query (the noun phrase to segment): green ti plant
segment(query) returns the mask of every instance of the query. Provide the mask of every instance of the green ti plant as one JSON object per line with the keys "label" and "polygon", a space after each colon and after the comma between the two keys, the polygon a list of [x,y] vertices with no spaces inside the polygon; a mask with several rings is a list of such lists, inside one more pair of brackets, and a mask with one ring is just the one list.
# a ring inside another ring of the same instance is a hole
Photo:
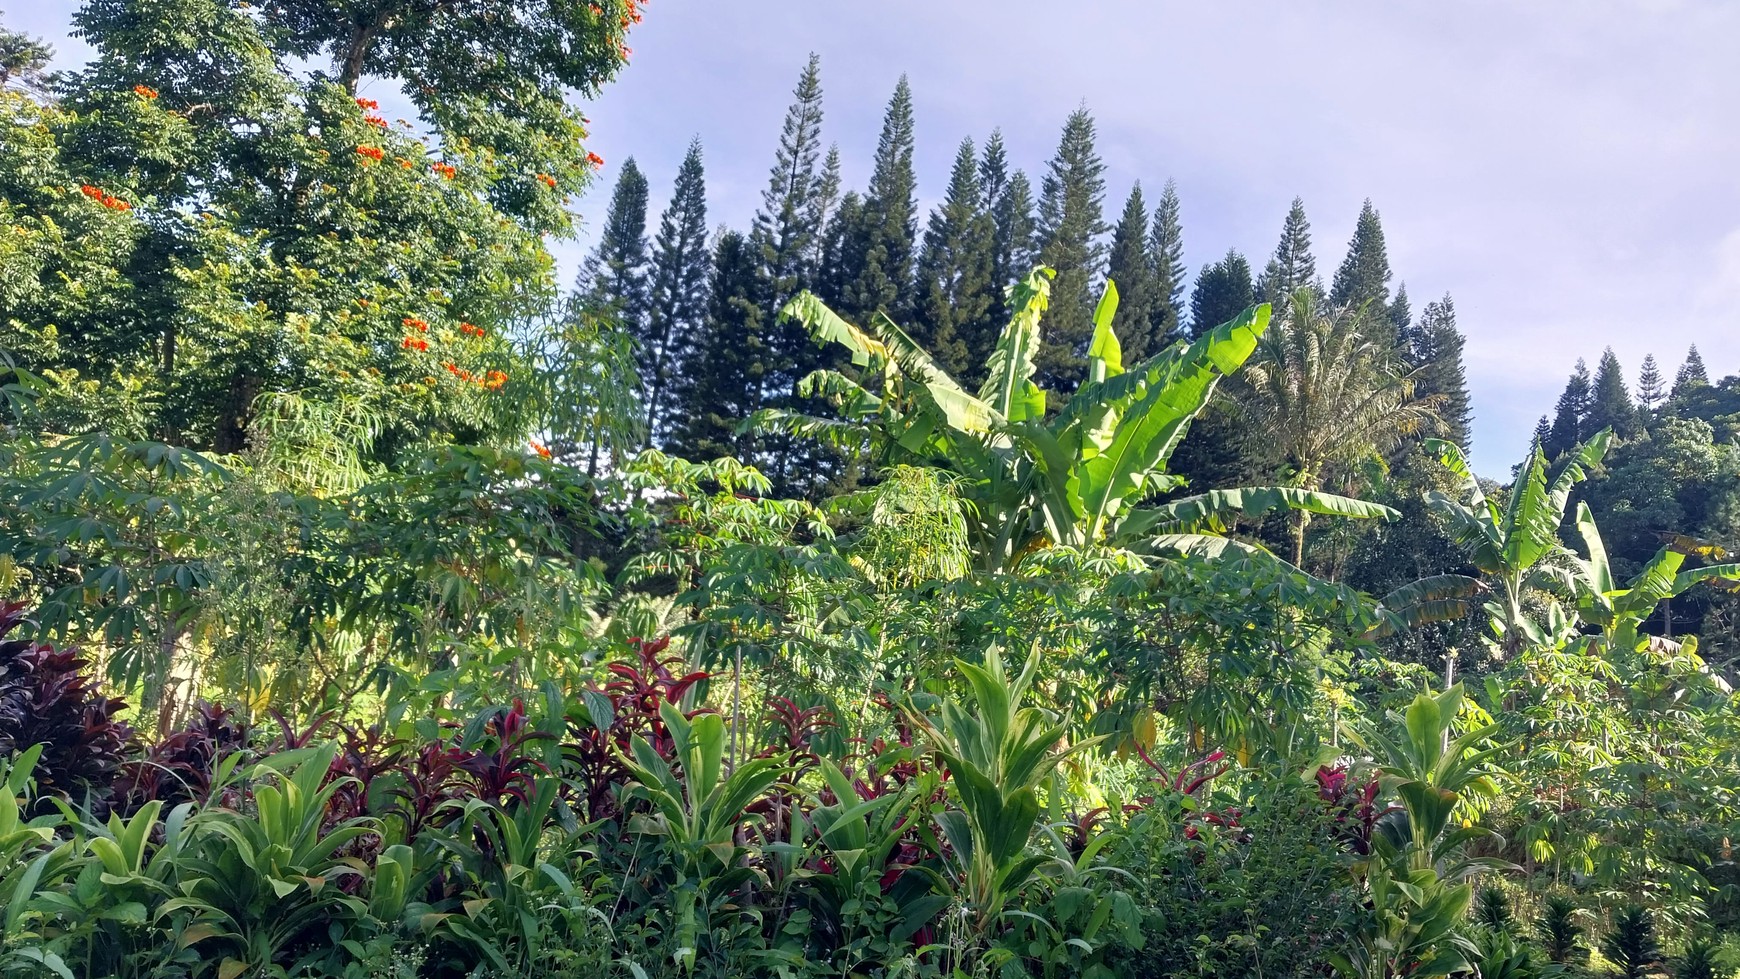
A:
{"label": "green ti plant", "polygon": [[650,807],[628,819],[629,832],[657,840],[665,850],[673,878],[669,883],[670,919],[674,924],[671,958],[683,970],[693,970],[714,905],[727,899],[734,890],[756,879],[759,872],[747,863],[748,849],[741,841],[739,830],[751,817],[745,811],[787,773],[789,765],[772,758],[753,758],[727,769],[725,762],[729,738],[723,717],[707,712],[691,718],[668,702],[660,705],[660,716],[674,747],[675,767],[641,736],[635,735],[624,763],[637,783],[628,791]]}
{"label": "green ti plant", "polygon": [[981,665],[955,660],[971,691],[971,705],[945,700],[936,719],[909,710],[911,720],[949,772],[960,803],[935,817],[950,850],[952,885],[971,936],[981,939],[996,926],[1012,899],[1051,859],[1028,848],[1041,812],[1040,791],[1066,759],[1098,742],[1096,737],[1059,750],[1056,746],[1064,739],[1068,724],[1052,710],[1020,706],[1032,683],[1040,658],[1036,646],[1020,674],[1012,679],[1005,672],[999,649],[991,648]]}
{"label": "green ti plant", "polygon": [[402,845],[387,848],[377,862],[369,912],[382,922],[430,923],[432,934],[454,941],[503,974],[535,974],[593,944],[610,926],[590,894],[573,880],[583,861],[578,851],[600,824],[592,823],[564,829],[553,815],[562,787],[559,778],[539,778],[531,792],[502,802],[475,798],[448,801],[442,806],[456,817],[434,837],[448,856],[449,873],[472,897],[455,907],[439,908],[407,900],[415,885],[423,882],[415,867],[415,851]]}
{"label": "green ti plant", "polygon": [[[792,882],[807,921],[810,960],[831,956],[840,974],[851,974],[870,963],[888,964],[911,953],[910,940],[946,907],[949,898],[936,892],[940,877],[920,859],[939,848],[934,834],[925,826],[926,804],[939,785],[934,773],[921,769],[913,780],[880,792],[866,784],[864,789],[829,759],[819,758],[817,768],[833,802],[818,801],[804,819],[810,833],[804,865],[793,871]],[[922,850],[908,841],[915,837]]]}
{"label": "green ti plant", "polygon": [[46,916],[41,905],[42,896],[65,875],[73,859],[73,844],[56,840],[61,817],[51,814],[28,820],[24,817],[33,768],[43,748],[37,745],[22,751],[9,762],[0,756],[0,975],[51,975],[72,979],[72,974],[56,946],[47,941],[42,924]]}
{"label": "green ti plant", "polygon": [[976,558],[983,570],[1011,570],[1033,551],[1045,546],[1086,547],[1098,544],[1218,553],[1236,545],[1220,533],[1227,519],[1288,508],[1351,517],[1395,517],[1388,507],[1292,487],[1261,487],[1204,493],[1163,507],[1138,507],[1148,497],[1181,487],[1183,479],[1166,471],[1167,461],[1222,380],[1250,359],[1269,320],[1269,306],[1255,306],[1234,319],[1127,368],[1111,323],[1119,301],[1115,284],[1109,282],[1096,310],[1086,381],[1053,411],[1032,377],[1053,270],[1041,267],[1011,288],[1010,307],[1016,311],[987,360],[987,380],[976,394],[970,393],[885,315],[874,313],[866,330],[844,320],[811,293],[801,293],[785,306],[781,316],[801,322],[818,342],[844,346],[867,383],[834,371],[818,371],[802,381],[802,393],[829,398],[841,417],[823,418],[773,410],[757,413],[747,425],[826,440],[859,449],[868,442],[881,463],[943,466],[961,476]]}
{"label": "green ti plant", "polygon": [[[331,799],[356,781],[347,777],[326,780],[338,747],[328,744],[283,752],[252,766],[254,814],[209,806],[187,817],[187,839],[176,862],[178,895],[157,906],[156,915],[176,922],[181,947],[198,946],[202,960],[217,963],[219,977],[284,968],[289,974],[334,967],[342,952],[331,943],[309,938],[363,918],[368,904],[341,886],[341,877],[366,877],[366,869],[350,859],[352,844],[375,831],[374,821],[357,817],[328,826]],[[307,949],[286,966],[280,960],[291,949]]]}
{"label": "green ti plant", "polygon": [[1448,975],[1468,969],[1477,948],[1458,930],[1473,899],[1472,879],[1482,872],[1509,867],[1496,859],[1468,856],[1468,844],[1494,835],[1470,822],[1454,825],[1451,816],[1465,797],[1488,788],[1483,766],[1500,749],[1480,746],[1497,731],[1491,724],[1454,736],[1453,726],[1465,696],[1460,684],[1437,695],[1422,693],[1403,711],[1397,731],[1355,740],[1374,755],[1383,784],[1402,803],[1400,813],[1380,821],[1372,838],[1372,855],[1358,866],[1369,889],[1372,914],[1354,947],[1332,959],[1340,973],[1354,979],[1383,979],[1398,975],[1424,977]]}

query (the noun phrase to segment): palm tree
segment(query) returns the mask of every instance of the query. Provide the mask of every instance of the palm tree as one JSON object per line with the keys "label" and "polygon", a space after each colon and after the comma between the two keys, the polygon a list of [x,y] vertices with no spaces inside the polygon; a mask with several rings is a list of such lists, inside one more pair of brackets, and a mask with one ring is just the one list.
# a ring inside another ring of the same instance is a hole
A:
{"label": "palm tree", "polygon": [[[1400,369],[1388,345],[1373,338],[1388,326],[1369,319],[1365,309],[1332,308],[1311,288],[1295,291],[1283,318],[1259,340],[1256,355],[1246,369],[1234,399],[1244,416],[1256,427],[1272,463],[1289,485],[1305,491],[1319,491],[1333,477],[1344,473],[1355,463],[1381,453],[1437,420],[1432,399],[1414,399],[1412,378]],[[1290,517],[1295,565],[1302,565],[1308,512],[1296,510]]]}

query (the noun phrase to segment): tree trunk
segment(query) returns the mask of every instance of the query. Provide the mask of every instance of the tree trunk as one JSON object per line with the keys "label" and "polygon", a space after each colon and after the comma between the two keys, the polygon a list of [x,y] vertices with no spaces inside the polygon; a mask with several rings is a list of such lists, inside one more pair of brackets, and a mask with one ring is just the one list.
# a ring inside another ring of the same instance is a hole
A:
{"label": "tree trunk", "polygon": [[340,66],[339,84],[354,97],[368,55],[376,35],[388,22],[388,15],[383,12],[367,23],[358,24],[353,28],[350,40]]}

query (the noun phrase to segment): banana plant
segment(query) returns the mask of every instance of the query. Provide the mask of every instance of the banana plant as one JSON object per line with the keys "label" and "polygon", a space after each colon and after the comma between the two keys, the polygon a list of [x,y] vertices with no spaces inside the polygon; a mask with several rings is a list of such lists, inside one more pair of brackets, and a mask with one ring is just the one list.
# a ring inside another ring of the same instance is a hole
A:
{"label": "banana plant", "polygon": [[1010,289],[1013,317],[987,359],[987,380],[976,395],[969,393],[887,317],[877,312],[864,330],[837,315],[811,293],[801,293],[782,309],[782,318],[800,321],[818,342],[844,346],[875,390],[839,372],[819,371],[802,381],[803,392],[829,398],[842,417],[830,419],[766,410],[749,419],[748,426],[825,439],[858,449],[868,443],[882,462],[945,466],[964,476],[977,552],[984,570],[1011,570],[1037,547],[1146,544],[1174,550],[1225,550],[1210,524],[1238,512],[1249,517],[1281,507],[1354,517],[1395,516],[1388,508],[1319,492],[1269,487],[1195,498],[1185,505],[1152,512],[1137,508],[1146,498],[1182,485],[1165,464],[1221,380],[1249,360],[1270,318],[1267,304],[1250,308],[1233,320],[1127,368],[1111,324],[1119,302],[1115,283],[1109,282],[1094,315],[1095,330],[1087,353],[1087,379],[1056,411],[1047,412],[1048,395],[1033,382],[1042,314],[1048,306],[1053,269],[1040,267]]}
{"label": "banana plant", "polygon": [[757,872],[743,860],[746,853],[737,831],[750,818],[745,811],[790,770],[783,762],[768,758],[750,759],[727,771],[724,761],[729,740],[722,716],[708,712],[690,718],[669,702],[660,705],[660,715],[673,743],[676,767],[639,735],[634,736],[624,763],[635,780],[628,793],[645,801],[651,809],[631,816],[627,828],[631,833],[659,839],[670,857],[675,878],[669,890],[675,927],[672,958],[682,970],[693,971],[705,927],[703,906],[710,912],[714,900],[754,878]]}
{"label": "banana plant", "polygon": [[968,680],[973,707],[945,699],[936,719],[908,709],[908,716],[949,771],[960,805],[939,814],[935,819],[950,847],[957,897],[964,904],[973,933],[982,937],[998,920],[1009,902],[1050,858],[1028,850],[1041,810],[1039,790],[1067,758],[1096,744],[1101,738],[1085,739],[1058,751],[1068,723],[1053,711],[1019,705],[1031,686],[1040,659],[1037,644],[1020,674],[1012,680],[1006,675],[999,649],[991,648],[980,665],[956,659],[956,666]]}
{"label": "banana plant", "polygon": [[1611,430],[1603,430],[1572,451],[1563,466],[1549,483],[1547,458],[1539,445],[1534,447],[1503,504],[1487,496],[1470,469],[1459,447],[1448,441],[1430,438],[1424,444],[1460,482],[1460,499],[1435,489],[1427,497],[1428,505],[1449,522],[1453,537],[1473,565],[1495,585],[1496,597],[1483,604],[1502,650],[1512,654],[1526,645],[1547,642],[1547,626],[1528,615],[1524,599],[1535,590],[1567,591],[1572,579],[1567,569],[1573,557],[1558,537],[1572,490],[1605,455],[1611,440]]}
{"label": "banana plant", "polygon": [[1578,616],[1584,623],[1601,629],[1601,646],[1606,650],[1679,652],[1682,645],[1666,638],[1642,635],[1640,629],[1661,602],[1675,598],[1703,581],[1731,590],[1740,590],[1740,563],[1716,563],[1681,571],[1687,556],[1722,557],[1724,552],[1685,538],[1677,538],[1664,545],[1627,584],[1621,586],[1615,581],[1602,538],[1587,502],[1579,502],[1575,522],[1589,557],[1578,560]]}

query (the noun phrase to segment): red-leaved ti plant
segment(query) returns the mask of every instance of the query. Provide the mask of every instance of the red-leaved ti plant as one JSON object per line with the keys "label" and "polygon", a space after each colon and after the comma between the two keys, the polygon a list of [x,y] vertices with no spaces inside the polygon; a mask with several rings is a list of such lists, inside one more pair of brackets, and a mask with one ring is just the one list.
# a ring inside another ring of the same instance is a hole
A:
{"label": "red-leaved ti plant", "polygon": [[1338,834],[1344,845],[1357,854],[1364,855],[1371,853],[1371,841],[1377,824],[1388,814],[1400,811],[1400,807],[1393,805],[1380,808],[1376,802],[1380,782],[1374,777],[1363,783],[1354,782],[1348,769],[1341,766],[1321,766],[1316,774],[1319,798],[1330,806]]}
{"label": "red-leaved ti plant", "polygon": [[804,775],[820,763],[811,746],[818,734],[836,725],[826,707],[801,708],[789,698],[777,697],[772,699],[764,720],[776,733],[776,741],[756,752],[756,757],[778,759],[790,766],[791,772],[769,795],[756,801],[747,811],[763,817],[761,832],[767,842],[790,842],[794,824],[803,804],[803,795],[792,788]]}
{"label": "red-leaved ti plant", "polygon": [[696,685],[712,676],[705,671],[684,671],[680,656],[661,656],[669,648],[669,636],[654,640],[631,639],[637,662],[608,664],[611,679],[600,689],[587,690],[581,696],[581,711],[568,719],[569,740],[563,746],[564,766],[577,785],[579,797],[575,801],[589,819],[607,819],[617,815],[616,790],[629,776],[621,760],[635,734],[640,736],[663,757],[671,760],[675,748],[658,711],[665,702],[680,708],[685,697]]}
{"label": "red-leaved ti plant", "polygon": [[130,812],[152,800],[162,801],[167,809],[183,802],[205,803],[211,800],[215,770],[224,758],[248,748],[249,730],[235,712],[220,705],[201,702],[196,704],[186,725],[148,748],[124,766],[118,787],[123,807]]}
{"label": "red-leaved ti plant", "polygon": [[[1201,801],[1203,790],[1216,778],[1230,769],[1231,763],[1224,763],[1225,751],[1216,751],[1184,766],[1175,774],[1168,773],[1164,766],[1153,759],[1144,748],[1137,746],[1138,754],[1154,773],[1149,781],[1172,791]],[[1228,828],[1238,828],[1243,814],[1239,809],[1212,810],[1200,805],[1184,814],[1185,838],[1196,839],[1199,834],[1199,823]],[[1149,794],[1137,798],[1135,803],[1125,807],[1126,811],[1138,811],[1154,804],[1157,795]]]}
{"label": "red-leaved ti plant", "polygon": [[41,743],[42,752],[33,772],[43,810],[48,796],[57,796],[88,807],[99,816],[105,815],[133,737],[131,727],[114,716],[126,707],[123,701],[100,695],[94,680],[84,672],[89,663],[73,649],[57,650],[48,644],[8,636],[26,620],[24,603],[0,604],[0,755],[14,755]]}
{"label": "red-leaved ti plant", "polygon": [[523,701],[516,699],[511,708],[496,711],[484,726],[485,743],[482,747],[466,752],[458,767],[470,776],[477,797],[497,804],[510,799],[523,803],[534,793],[536,776],[549,774],[548,766],[531,754],[532,743],[552,737],[529,726]]}

